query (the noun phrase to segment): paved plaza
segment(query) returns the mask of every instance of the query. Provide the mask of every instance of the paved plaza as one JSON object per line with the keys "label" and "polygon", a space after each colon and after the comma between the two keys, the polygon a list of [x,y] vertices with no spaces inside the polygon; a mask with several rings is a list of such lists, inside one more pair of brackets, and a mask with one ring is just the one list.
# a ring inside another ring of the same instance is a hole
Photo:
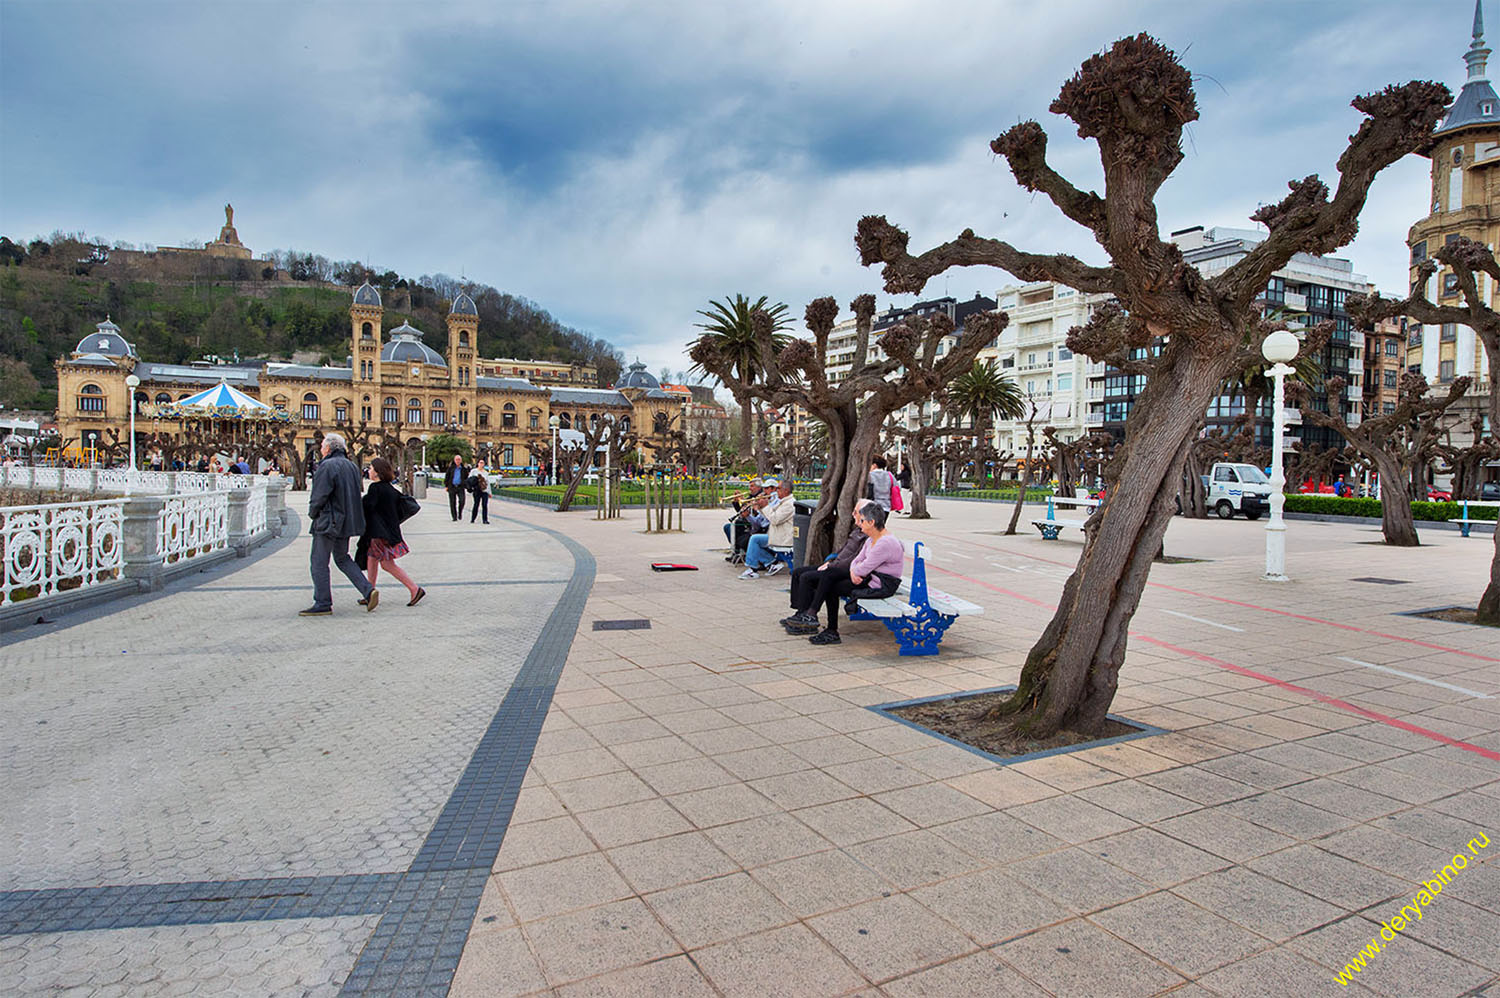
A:
{"label": "paved plaza", "polygon": [[[1157,565],[1137,616],[1115,712],[1166,733],[1004,766],[867,710],[870,705],[1013,683],[1079,552],[1079,540],[1000,536],[1008,506],[935,500],[931,522],[895,521],[899,537],[931,546],[930,583],[986,607],[953,625],[938,657],[903,658],[879,623],[844,623],[842,646],[820,648],[784,634],[785,577],[740,582],[722,557],[719,513],[690,510],[685,534],[645,535],[639,513],[615,522],[498,502],[489,528],[452,523],[435,500],[409,530],[411,568],[431,594],[415,609],[396,585],[371,615],[343,588],[332,619],[296,619],[308,599],[305,533],[165,591],[6,635],[0,667],[0,994],[495,995],[1500,995],[1500,639],[1490,630],[1400,615],[1477,598],[1492,554],[1489,538],[1428,530],[1420,550],[1386,549],[1375,524],[1290,523],[1288,584],[1264,584],[1261,523],[1175,520],[1166,553],[1203,561]],[[697,563],[696,573],[652,574],[650,561]],[[647,629],[593,630],[595,621],[649,620]],[[1422,916],[1392,932],[1403,905]],[[1435,876],[1442,893],[1414,901]]]}

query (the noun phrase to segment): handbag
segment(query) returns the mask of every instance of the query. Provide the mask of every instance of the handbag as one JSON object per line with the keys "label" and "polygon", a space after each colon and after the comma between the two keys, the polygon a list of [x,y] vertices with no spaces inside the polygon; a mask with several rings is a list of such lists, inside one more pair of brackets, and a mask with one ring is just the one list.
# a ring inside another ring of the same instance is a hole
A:
{"label": "handbag", "polygon": [[904,506],[899,485],[893,475],[892,480],[890,496],[890,508],[894,511],[899,512],[904,510]]}
{"label": "handbag", "polygon": [[400,496],[399,509],[399,521],[404,522],[421,511],[421,505],[416,499],[409,495],[404,494]]}

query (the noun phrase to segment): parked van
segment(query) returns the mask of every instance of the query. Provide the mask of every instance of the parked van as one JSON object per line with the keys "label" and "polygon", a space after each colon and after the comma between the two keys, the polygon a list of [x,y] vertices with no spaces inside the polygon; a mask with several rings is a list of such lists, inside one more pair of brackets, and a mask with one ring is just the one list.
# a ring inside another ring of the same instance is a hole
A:
{"label": "parked van", "polygon": [[1222,519],[1230,519],[1237,513],[1243,513],[1247,519],[1256,520],[1268,509],[1272,488],[1269,478],[1261,468],[1248,464],[1214,463],[1209,474],[1202,476],[1205,492],[1207,508],[1212,510]]}

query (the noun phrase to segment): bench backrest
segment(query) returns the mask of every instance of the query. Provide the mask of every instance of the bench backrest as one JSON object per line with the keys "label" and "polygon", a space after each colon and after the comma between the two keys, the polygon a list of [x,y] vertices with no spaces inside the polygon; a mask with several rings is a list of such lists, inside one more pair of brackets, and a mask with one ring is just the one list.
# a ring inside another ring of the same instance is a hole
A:
{"label": "bench backrest", "polygon": [[923,542],[918,541],[913,546],[913,565],[910,597],[907,602],[919,607],[928,605],[928,592],[925,561],[927,554],[927,545]]}

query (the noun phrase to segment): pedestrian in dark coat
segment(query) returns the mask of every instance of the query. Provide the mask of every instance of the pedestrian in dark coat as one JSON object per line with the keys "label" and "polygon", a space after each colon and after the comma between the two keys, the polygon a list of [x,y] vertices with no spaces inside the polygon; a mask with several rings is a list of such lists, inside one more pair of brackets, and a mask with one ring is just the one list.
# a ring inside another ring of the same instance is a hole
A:
{"label": "pedestrian in dark coat", "polygon": [[373,586],[377,583],[379,570],[383,569],[403,584],[411,595],[407,606],[415,606],[425,595],[425,591],[395,561],[410,552],[399,527],[404,518],[402,509],[404,497],[392,483],[396,476],[394,468],[387,459],[378,457],[372,463],[369,474],[371,483],[362,501],[366,524],[354,559],[366,568],[368,581]]}
{"label": "pedestrian in dark coat", "polygon": [[311,545],[310,567],[314,591],[314,604],[299,615],[319,616],[332,614],[332,597],[329,566],[330,559],[360,592],[369,611],[378,604],[378,592],[359,570],[349,553],[349,538],[364,533],[365,525],[358,468],[346,455],[346,442],[341,434],[329,433],[322,439],[322,458],[313,477],[309,502]]}
{"label": "pedestrian in dark coat", "polygon": [[445,483],[450,501],[450,512],[454,522],[461,520],[465,505],[465,497],[471,469],[464,465],[462,454],[455,454],[451,466],[445,471]]}

